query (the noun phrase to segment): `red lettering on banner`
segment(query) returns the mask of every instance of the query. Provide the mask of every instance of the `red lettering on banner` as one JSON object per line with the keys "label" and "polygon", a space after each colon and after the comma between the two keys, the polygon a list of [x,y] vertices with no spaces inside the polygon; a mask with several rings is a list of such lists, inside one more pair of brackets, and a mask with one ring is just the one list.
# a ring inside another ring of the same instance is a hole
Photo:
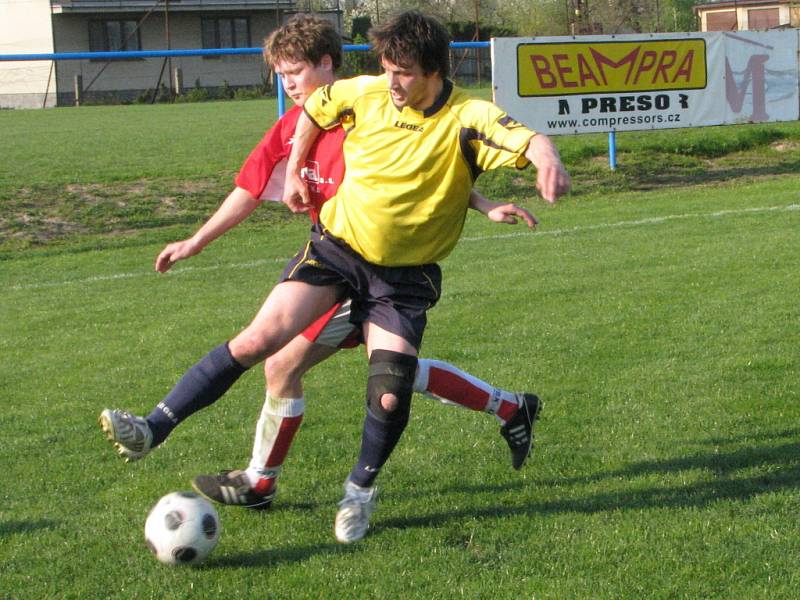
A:
{"label": "red lettering on banner", "polygon": [[600,84],[589,63],[582,53],[577,54],[578,73],[580,78],[580,83],[581,87],[585,87],[586,83],[591,80],[595,85],[599,86]]}
{"label": "red lettering on banner", "polygon": [[539,82],[540,87],[544,89],[556,87],[556,79],[552,72],[549,62],[546,57],[539,55],[531,55],[530,57],[533,67],[535,73]]}
{"label": "red lettering on banner", "polygon": [[673,78],[673,82],[677,81],[680,76],[684,76],[683,77],[687,83],[691,81],[690,80],[692,70],[692,66],[694,55],[694,50],[689,50],[681,63],[678,68]]}
{"label": "red lettering on banner", "polygon": [[[634,78],[634,84],[637,84],[641,75],[653,69],[656,63],[657,55],[655,51],[650,50],[643,52],[641,60],[636,70],[636,74]],[[626,77],[626,85],[630,80]]]}
{"label": "red lettering on banner", "polygon": [[674,51],[664,51],[661,55],[653,77],[653,83],[658,82],[659,76],[663,77],[663,82],[668,84],[669,80],[667,70],[674,65],[677,59],[677,53]]}
{"label": "red lettering on banner", "polygon": [[560,81],[563,87],[577,87],[578,84],[574,81],[567,80],[566,76],[574,70],[568,66],[563,64],[563,62],[568,60],[569,56],[565,54],[554,54],[552,57],[559,75]]}
{"label": "red lettering on banner", "polygon": [[672,86],[683,83],[699,87],[693,80],[701,75],[692,72],[696,49],[658,49],[643,43],[635,45],[629,44],[622,52],[628,51],[622,56],[604,53],[604,47],[601,42],[596,45],[586,44],[574,50],[564,51],[560,48],[550,55],[546,51],[527,55],[533,68],[533,79],[538,90],[552,90],[561,89],[568,93],[577,88],[596,87],[594,88],[629,86]]}
{"label": "red lettering on banner", "polygon": [[619,61],[616,62],[608,58],[593,48],[589,49],[595,61],[596,66],[603,81],[603,85],[608,85],[608,82],[602,65],[606,65],[616,69],[626,64],[629,64],[628,73],[626,76],[626,84],[629,79],[640,50],[641,48],[637,47]]}

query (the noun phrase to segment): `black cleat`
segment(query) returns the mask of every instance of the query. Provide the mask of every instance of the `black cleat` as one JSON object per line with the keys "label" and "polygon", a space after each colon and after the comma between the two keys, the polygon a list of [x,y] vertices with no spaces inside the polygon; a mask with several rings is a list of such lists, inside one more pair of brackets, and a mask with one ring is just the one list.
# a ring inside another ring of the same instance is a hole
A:
{"label": "black cleat", "polygon": [[534,421],[538,419],[542,404],[540,400],[535,394],[522,393],[521,405],[514,417],[501,427],[500,432],[507,442],[512,454],[512,465],[515,470],[520,470],[532,449],[534,436],[533,429]]}
{"label": "black cleat", "polygon": [[255,492],[244,470],[228,470],[215,475],[200,475],[194,478],[192,482],[193,489],[205,498],[220,504],[255,509],[266,509],[270,507],[276,493],[277,488],[274,486],[268,494],[262,495]]}

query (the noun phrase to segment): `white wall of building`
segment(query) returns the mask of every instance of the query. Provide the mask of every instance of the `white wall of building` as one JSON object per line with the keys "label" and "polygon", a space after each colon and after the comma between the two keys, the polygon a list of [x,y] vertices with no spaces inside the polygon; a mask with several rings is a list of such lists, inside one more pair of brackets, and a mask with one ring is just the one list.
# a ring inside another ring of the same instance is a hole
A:
{"label": "white wall of building", "polygon": [[[16,54],[49,53],[53,52],[53,38],[51,24],[49,0],[6,0],[0,4],[0,54]],[[46,101],[47,106],[55,106],[55,77],[50,83],[50,90],[47,89],[52,63],[48,61],[0,61],[0,108],[41,108]]]}

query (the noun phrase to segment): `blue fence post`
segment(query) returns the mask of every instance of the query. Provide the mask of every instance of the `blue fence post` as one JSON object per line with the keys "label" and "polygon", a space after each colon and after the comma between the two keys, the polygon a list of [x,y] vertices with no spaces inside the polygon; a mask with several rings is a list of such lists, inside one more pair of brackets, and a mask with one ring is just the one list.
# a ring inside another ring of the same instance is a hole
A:
{"label": "blue fence post", "polygon": [[616,170],[616,140],[615,131],[610,131],[608,136],[609,154],[609,165],[611,170]]}
{"label": "blue fence post", "polygon": [[285,95],[280,76],[276,72],[275,77],[275,89],[277,97],[278,109],[278,118],[282,117],[285,113]]}

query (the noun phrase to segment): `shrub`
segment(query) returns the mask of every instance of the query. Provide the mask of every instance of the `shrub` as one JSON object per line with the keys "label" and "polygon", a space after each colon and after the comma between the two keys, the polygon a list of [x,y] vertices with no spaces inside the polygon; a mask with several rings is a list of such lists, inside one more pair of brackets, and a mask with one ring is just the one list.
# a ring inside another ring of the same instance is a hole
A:
{"label": "shrub", "polygon": [[203,88],[195,88],[182,95],[175,98],[175,102],[183,103],[202,102],[209,100],[211,96],[207,89]]}

